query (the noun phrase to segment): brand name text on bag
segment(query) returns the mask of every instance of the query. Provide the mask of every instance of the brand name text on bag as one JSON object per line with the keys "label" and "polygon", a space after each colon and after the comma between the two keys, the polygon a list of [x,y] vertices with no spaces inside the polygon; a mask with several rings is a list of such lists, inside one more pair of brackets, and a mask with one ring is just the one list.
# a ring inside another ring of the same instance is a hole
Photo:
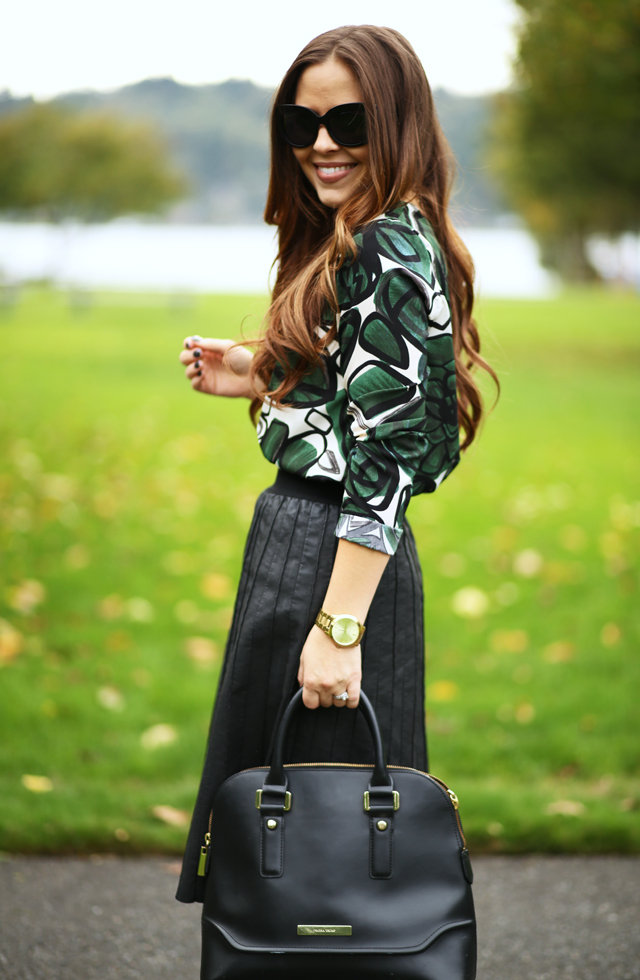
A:
{"label": "brand name text on bag", "polygon": [[297,925],[297,934],[302,936],[319,935],[327,935],[352,936],[352,925]]}

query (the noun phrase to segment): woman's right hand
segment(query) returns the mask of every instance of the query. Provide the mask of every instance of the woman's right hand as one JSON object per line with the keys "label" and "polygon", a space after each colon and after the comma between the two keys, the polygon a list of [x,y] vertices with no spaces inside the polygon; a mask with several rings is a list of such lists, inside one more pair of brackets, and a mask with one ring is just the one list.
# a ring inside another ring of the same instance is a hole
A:
{"label": "woman's right hand", "polygon": [[186,367],[185,373],[193,389],[204,393],[230,397],[244,397],[252,399],[255,394],[249,375],[253,354],[246,348],[238,345],[232,340],[194,336],[185,338],[184,345],[185,349],[180,353],[179,359]]}

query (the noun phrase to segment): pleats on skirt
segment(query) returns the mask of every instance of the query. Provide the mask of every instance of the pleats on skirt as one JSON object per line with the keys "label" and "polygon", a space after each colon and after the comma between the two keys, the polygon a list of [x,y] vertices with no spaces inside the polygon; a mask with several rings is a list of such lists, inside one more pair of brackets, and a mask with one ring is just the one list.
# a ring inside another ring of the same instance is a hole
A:
{"label": "pleats on skirt", "polygon": [[[177,897],[182,902],[202,901],[204,879],[197,876],[197,866],[215,793],[224,780],[236,772],[269,763],[273,737],[285,707],[296,690],[300,653],[326,594],[338,543],[335,533],[343,490],[338,484],[304,479],[280,471],[275,484],[259,496],[245,549],[243,566],[210,728],[204,767],[187,843]],[[377,713],[389,763],[428,771],[424,708],[424,657],[422,576],[412,533],[407,523],[397,551],[388,563],[371,605],[362,642],[363,686]],[[288,762],[374,762],[369,730],[360,711],[333,707],[299,711],[288,749]]]}

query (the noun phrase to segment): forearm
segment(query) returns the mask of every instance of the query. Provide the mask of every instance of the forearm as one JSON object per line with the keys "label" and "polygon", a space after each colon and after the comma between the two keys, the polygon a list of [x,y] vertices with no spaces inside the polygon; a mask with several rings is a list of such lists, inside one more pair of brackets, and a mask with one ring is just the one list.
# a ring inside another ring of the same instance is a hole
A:
{"label": "forearm", "polygon": [[342,538],[338,544],[336,556],[331,577],[322,608],[330,614],[347,613],[356,617],[360,622],[364,623],[372,601],[385,568],[389,559],[388,555]]}

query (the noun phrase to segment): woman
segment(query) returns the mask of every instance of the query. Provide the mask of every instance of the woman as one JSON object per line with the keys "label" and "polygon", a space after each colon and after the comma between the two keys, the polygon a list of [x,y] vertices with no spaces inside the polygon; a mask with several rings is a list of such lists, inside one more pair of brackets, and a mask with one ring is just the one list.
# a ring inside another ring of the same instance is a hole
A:
{"label": "woman", "polygon": [[414,540],[404,515],[412,494],[434,491],[459,461],[459,428],[468,447],[481,420],[482,403],[470,370],[482,362],[472,312],[472,263],[446,216],[451,166],[424,71],[408,41],[390,28],[342,27],[312,40],[293,63],[276,94],[271,125],[271,178],[264,220],[279,227],[278,274],[264,334],[254,354],[228,340],[188,338],[180,357],[193,388],[204,393],[252,399],[262,452],[279,467],[276,482],[257,499],[210,732],[208,749],[177,897],[186,902],[203,899],[197,860],[216,788],[232,773],[268,762],[271,739],[287,702],[300,684],[308,711],[299,713],[289,752],[290,761],[370,762],[372,749],[366,724],[357,708],[361,682],[376,710],[390,763],[426,770],[422,583]]}

